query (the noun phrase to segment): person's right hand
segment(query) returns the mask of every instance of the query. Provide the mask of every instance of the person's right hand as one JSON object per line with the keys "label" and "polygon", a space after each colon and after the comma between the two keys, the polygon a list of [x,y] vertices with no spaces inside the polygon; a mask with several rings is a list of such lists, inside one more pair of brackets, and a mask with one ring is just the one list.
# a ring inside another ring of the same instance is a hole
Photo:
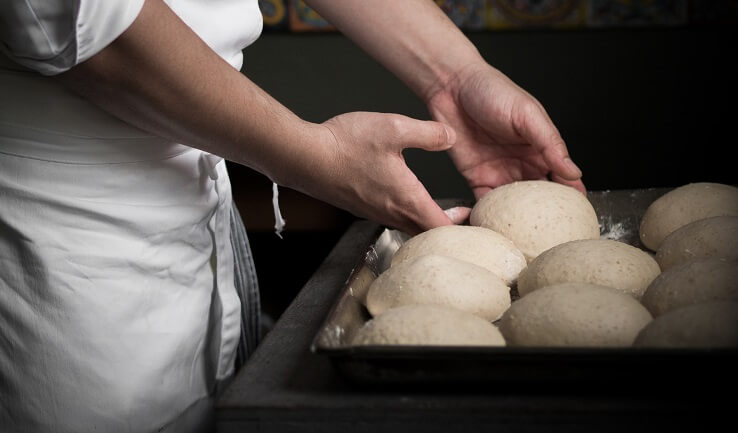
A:
{"label": "person's right hand", "polygon": [[447,81],[444,87],[428,99],[429,110],[434,119],[452,127],[457,133],[457,143],[449,154],[460,173],[466,178],[476,198],[480,198],[492,189],[514,181],[546,179],[558,182],[586,193],[585,187],[581,179],[582,173],[571,159],[566,145],[555,125],[540,102],[498,70],[483,61],[478,61],[461,69],[454,78]]}
{"label": "person's right hand", "polygon": [[310,164],[296,164],[286,176],[290,179],[284,184],[314,197],[349,211],[353,214],[408,233],[413,234],[438,226],[462,222],[468,215],[468,211],[451,212],[452,219],[440,208],[405,162],[402,152],[405,148],[419,148],[431,151],[448,150],[455,142],[455,134],[452,129],[434,121],[421,121],[400,115],[365,112],[355,112],[339,115],[321,124],[323,131],[321,151],[309,153]]}

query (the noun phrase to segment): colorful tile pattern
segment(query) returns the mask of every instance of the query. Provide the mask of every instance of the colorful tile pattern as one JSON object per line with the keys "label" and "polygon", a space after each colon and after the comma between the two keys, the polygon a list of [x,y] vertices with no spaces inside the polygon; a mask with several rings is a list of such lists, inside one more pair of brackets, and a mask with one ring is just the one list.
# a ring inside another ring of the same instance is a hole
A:
{"label": "colorful tile pattern", "polygon": [[582,27],[585,22],[585,9],[586,1],[580,0],[490,0],[487,16],[487,28],[494,30],[525,28],[569,28]]}
{"label": "colorful tile pattern", "polygon": [[284,0],[259,0],[259,6],[262,13],[264,28],[265,31],[281,30],[287,30],[289,21],[288,16],[288,9]]}
{"label": "colorful tile pattern", "polygon": [[[467,31],[497,31],[501,30],[547,28],[552,29],[601,28],[670,27],[689,25],[738,25],[738,0],[433,0],[460,29]],[[258,0],[263,13],[265,31],[275,30],[296,32],[335,31],[333,27],[302,0]]]}
{"label": "colorful tile pattern", "polygon": [[289,29],[295,32],[335,31],[335,28],[323,18],[313,9],[306,4],[303,0],[291,0],[288,5],[289,13]]}
{"label": "colorful tile pattern", "polygon": [[587,25],[591,27],[674,26],[687,24],[687,0],[590,0],[587,17]]}
{"label": "colorful tile pattern", "polygon": [[483,30],[487,28],[486,20],[488,4],[488,0],[435,0],[435,2],[458,27],[467,30]]}

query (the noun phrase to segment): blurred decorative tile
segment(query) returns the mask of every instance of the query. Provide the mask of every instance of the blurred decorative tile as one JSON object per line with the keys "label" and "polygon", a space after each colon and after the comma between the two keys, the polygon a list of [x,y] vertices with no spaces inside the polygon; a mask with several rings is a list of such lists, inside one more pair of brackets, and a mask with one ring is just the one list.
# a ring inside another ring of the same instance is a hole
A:
{"label": "blurred decorative tile", "polygon": [[463,30],[481,30],[486,28],[486,23],[485,19],[488,0],[435,0],[436,3],[457,26]]}
{"label": "blurred decorative tile", "polygon": [[[440,9],[462,30],[497,30],[539,28],[564,29],[588,27],[593,28],[672,26],[690,25],[738,25],[738,0],[434,0]],[[259,0],[265,31],[285,31],[302,32],[333,31],[337,30],[302,0]]]}
{"label": "blurred decorative tile", "polygon": [[687,24],[687,0],[588,0],[587,25],[591,27],[615,27],[638,26],[674,26]]}
{"label": "blurred decorative tile", "polygon": [[335,29],[332,25],[318,14],[315,10],[311,8],[302,0],[291,0],[289,3],[289,27],[291,31],[297,32],[320,31],[334,31]]}
{"label": "blurred decorative tile", "polygon": [[585,0],[488,0],[487,17],[487,27],[491,29],[540,28],[568,28],[583,27],[585,20]]}
{"label": "blurred decorative tile", "polygon": [[734,25],[738,24],[738,0],[691,0],[689,3],[689,20],[690,24],[701,25],[712,25],[716,24],[729,25]]}
{"label": "blurred decorative tile", "polygon": [[274,30],[283,30],[287,29],[289,20],[288,19],[287,6],[284,0],[259,0],[259,7],[262,14],[265,31]]}

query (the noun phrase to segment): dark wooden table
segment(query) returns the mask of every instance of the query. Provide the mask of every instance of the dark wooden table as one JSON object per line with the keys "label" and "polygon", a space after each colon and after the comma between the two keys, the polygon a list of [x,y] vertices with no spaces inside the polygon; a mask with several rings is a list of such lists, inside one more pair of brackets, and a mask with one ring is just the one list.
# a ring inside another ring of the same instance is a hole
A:
{"label": "dark wooden table", "polygon": [[[357,221],[348,230],[286,311],[216,404],[217,432],[400,432],[413,431],[436,432],[471,431],[558,432],[592,432],[717,431],[717,426],[729,421],[735,406],[735,376],[722,383],[708,383],[698,389],[681,386],[678,376],[668,388],[646,382],[637,387],[622,389],[606,389],[582,386],[562,387],[535,386],[518,389],[514,386],[461,389],[455,388],[433,389],[412,387],[377,389],[354,385],[339,375],[330,360],[309,351],[312,341],[349,275],[364,251],[375,239],[378,227],[371,222]],[[684,373],[689,375],[691,366],[685,364]],[[289,272],[289,264],[285,264],[284,272]]]}

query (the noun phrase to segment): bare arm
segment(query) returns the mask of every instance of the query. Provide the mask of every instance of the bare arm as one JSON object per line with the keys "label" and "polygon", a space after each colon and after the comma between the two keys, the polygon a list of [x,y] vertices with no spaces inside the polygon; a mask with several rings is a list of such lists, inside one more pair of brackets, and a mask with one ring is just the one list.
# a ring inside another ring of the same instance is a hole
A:
{"label": "bare arm", "polygon": [[401,79],[423,100],[427,100],[464,67],[483,61],[476,48],[431,0],[375,0],[371,1],[353,0],[306,0],[310,5],[358,45]]}
{"label": "bare arm", "polygon": [[[324,127],[303,121],[268,95],[214,52],[160,0],[148,0],[131,26],[117,40],[87,61],[60,75],[59,79],[65,84],[123,120],[162,137],[202,149],[249,166],[276,180],[285,181],[276,161],[290,155],[300,158],[300,153],[310,150],[318,152],[327,145]],[[276,149],[290,147],[282,154]]]}
{"label": "bare arm", "polygon": [[456,145],[448,152],[478,198],[495,186],[517,180],[549,178],[584,191],[580,171],[570,159],[566,145],[542,105],[532,96],[516,85],[502,73],[485,62],[473,45],[431,0],[341,0],[305,0],[340,30],[401,79],[426,103],[433,118],[454,128],[458,137]]}
{"label": "bare arm", "polygon": [[419,147],[429,150],[446,150],[454,140],[453,132],[436,122],[424,122],[397,115],[373,113],[348,113],[318,124],[303,121],[220,58],[160,0],[147,0],[137,19],[118,39],[93,57],[58,76],[64,84],[125,121],[160,136],[216,154],[259,171],[278,183],[296,189],[361,216],[411,233],[452,222],[435,203],[404,162],[401,151],[407,147]]}

